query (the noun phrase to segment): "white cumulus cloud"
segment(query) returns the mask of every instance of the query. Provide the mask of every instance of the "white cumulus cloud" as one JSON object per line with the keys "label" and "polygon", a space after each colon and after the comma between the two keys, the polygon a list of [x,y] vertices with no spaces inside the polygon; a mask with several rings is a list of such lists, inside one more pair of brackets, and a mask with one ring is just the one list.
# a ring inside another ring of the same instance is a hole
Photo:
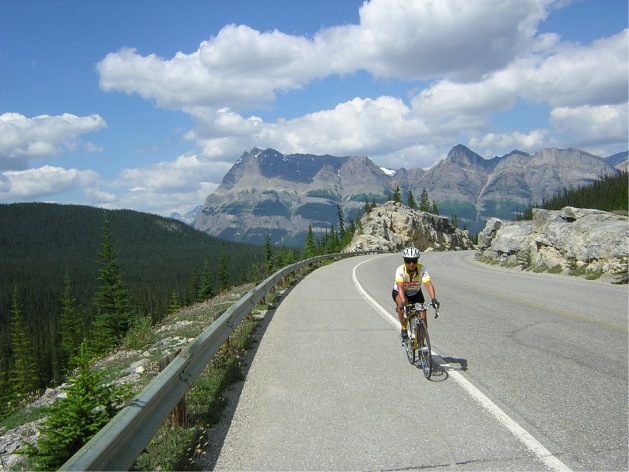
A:
{"label": "white cumulus cloud", "polygon": [[626,102],[625,104],[594,106],[586,105],[572,108],[566,107],[561,107],[551,110],[551,122],[555,128],[561,131],[570,133],[576,146],[584,143],[591,144],[598,144],[613,138],[620,142],[625,142],[629,139],[627,132],[629,125],[628,121],[629,109]]}
{"label": "white cumulus cloud", "polygon": [[[31,159],[55,156],[72,149],[76,147],[76,140],[79,136],[97,131],[107,126],[105,122],[99,115],[93,115],[82,117],[67,113],[57,116],[42,115],[30,118],[17,113],[5,113],[0,116],[0,170],[13,170],[26,169]],[[93,152],[93,145],[89,144],[89,150]]]}
{"label": "white cumulus cloud", "polygon": [[92,186],[97,185],[99,177],[97,173],[89,170],[85,171],[74,169],[66,169],[48,165],[42,167],[20,171],[8,171],[3,174],[4,180],[8,181],[0,195],[0,199],[35,199],[52,195],[56,195],[71,191],[88,189]]}
{"label": "white cumulus cloud", "polygon": [[246,111],[274,101],[278,92],[299,88],[316,79],[338,74],[343,75],[365,70],[377,77],[389,77],[405,80],[417,80],[441,77],[470,80],[504,67],[516,56],[532,48],[540,40],[534,36],[536,25],[546,17],[550,8],[558,2],[553,0],[520,0],[516,2],[505,2],[501,0],[451,0],[447,2],[440,0],[373,0],[360,7],[360,23],[322,29],[312,38],[288,35],[278,31],[260,32],[244,25],[227,25],[214,37],[202,42],[197,50],[190,53],[179,52],[169,60],[151,54],[142,57],[135,49],[125,48],[109,54],[97,64],[101,89],[139,95],[163,107],[186,110],[190,107],[230,108],[236,111]]}

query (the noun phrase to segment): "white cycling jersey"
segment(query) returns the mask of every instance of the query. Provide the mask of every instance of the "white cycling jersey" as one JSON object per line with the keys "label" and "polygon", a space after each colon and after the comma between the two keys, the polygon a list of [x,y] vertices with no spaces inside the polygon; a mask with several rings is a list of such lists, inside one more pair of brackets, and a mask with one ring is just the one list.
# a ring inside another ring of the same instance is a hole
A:
{"label": "white cycling jersey", "polygon": [[412,296],[416,294],[420,291],[421,285],[431,280],[425,266],[419,263],[417,265],[417,271],[413,277],[408,273],[405,263],[403,264],[396,269],[395,276],[394,290],[398,290],[397,283],[403,283],[404,293],[408,296]]}

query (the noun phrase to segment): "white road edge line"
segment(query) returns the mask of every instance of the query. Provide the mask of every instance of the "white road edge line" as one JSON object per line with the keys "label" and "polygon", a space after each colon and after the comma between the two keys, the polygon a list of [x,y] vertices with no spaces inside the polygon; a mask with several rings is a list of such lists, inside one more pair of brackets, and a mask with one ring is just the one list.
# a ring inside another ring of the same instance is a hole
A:
{"label": "white road edge line", "polygon": [[[541,461],[551,470],[561,472],[573,472],[570,468],[555,456],[521,426],[479,390],[460,373],[452,369],[448,374],[476,401],[492,416],[502,425],[506,428],[522,443]],[[357,279],[356,272],[357,268],[371,259],[355,264],[352,274],[353,284],[364,299],[387,321],[399,330],[399,321],[395,318],[368,294]],[[440,357],[438,354],[432,351],[435,356]]]}

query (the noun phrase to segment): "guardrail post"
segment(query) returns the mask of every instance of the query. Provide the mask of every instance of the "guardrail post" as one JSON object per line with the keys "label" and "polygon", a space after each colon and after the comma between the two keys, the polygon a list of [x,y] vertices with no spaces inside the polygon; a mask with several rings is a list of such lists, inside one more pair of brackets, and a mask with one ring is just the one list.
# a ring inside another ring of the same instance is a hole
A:
{"label": "guardrail post", "polygon": [[[177,404],[170,415],[171,419],[171,425],[174,427],[187,427],[187,416],[185,396],[184,395]],[[160,359],[159,364],[160,372],[164,370],[179,354],[182,351],[179,348],[178,350],[165,356]]]}

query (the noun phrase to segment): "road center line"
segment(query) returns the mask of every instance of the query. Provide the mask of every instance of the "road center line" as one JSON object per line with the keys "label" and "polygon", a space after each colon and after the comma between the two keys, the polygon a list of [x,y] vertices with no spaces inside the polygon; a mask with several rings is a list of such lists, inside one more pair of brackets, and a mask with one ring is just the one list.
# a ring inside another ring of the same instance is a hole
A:
{"label": "road center line", "polygon": [[[449,370],[448,373],[454,381],[458,384],[486,411],[505,427],[541,461],[551,470],[561,472],[571,472],[570,468],[555,456],[520,425],[508,415],[470,382],[459,372],[455,370]],[[369,295],[360,283],[356,275],[356,270],[363,264],[372,260],[369,259],[355,265],[352,272],[352,276],[353,284],[361,295],[376,311],[381,316],[393,326],[399,330],[399,321],[393,317],[392,313],[386,310],[374,299]],[[433,355],[439,358],[440,365],[444,365],[442,360],[438,354],[433,351]]]}

